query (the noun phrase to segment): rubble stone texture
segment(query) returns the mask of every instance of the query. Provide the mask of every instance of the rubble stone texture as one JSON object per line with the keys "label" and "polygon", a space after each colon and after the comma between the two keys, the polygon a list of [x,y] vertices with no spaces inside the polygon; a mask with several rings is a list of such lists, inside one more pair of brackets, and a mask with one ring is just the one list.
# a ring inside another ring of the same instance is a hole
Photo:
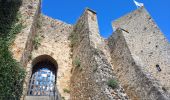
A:
{"label": "rubble stone texture", "polygon": [[[137,95],[134,97],[139,97],[137,96],[138,94],[140,98],[147,99],[149,95],[150,100],[151,99],[155,98],[159,100],[161,98],[157,95],[164,95],[164,97],[161,97],[165,99],[168,92],[169,94],[170,90],[170,76],[170,67],[169,69],[170,63],[170,50],[170,46],[167,40],[163,35],[148,13],[144,8],[141,8],[121,18],[114,22],[112,23],[113,27],[119,27],[123,29],[125,31],[116,33],[111,37],[109,38],[109,42],[111,49],[111,53],[114,69],[123,85],[129,93],[130,94],[134,95],[133,91],[136,91]],[[161,71],[157,70],[157,65],[160,67]],[[135,81],[139,81],[140,82],[135,82]],[[138,69],[134,69],[137,68],[138,66]],[[124,74],[124,76],[121,75]],[[134,80],[132,81],[129,80]],[[136,84],[138,83],[139,85]],[[154,90],[159,90],[157,91]]]}
{"label": "rubble stone texture", "polygon": [[[25,27],[23,29],[17,36],[11,48],[11,52],[13,53],[13,57],[23,65],[27,73],[23,87],[23,95],[21,100],[30,100],[31,97],[27,96],[28,89],[34,63],[42,60],[43,59],[53,59],[57,62],[57,66],[56,86],[59,92],[60,99],[62,98],[68,100],[139,100],[170,100],[170,46],[167,40],[146,10],[142,7],[113,22],[113,27],[118,29],[107,39],[104,39],[100,36],[98,26],[97,17],[95,12],[87,8],[74,26],[41,14],[41,0],[24,0],[20,10],[22,16],[20,20]],[[115,80],[118,84],[115,89],[109,85],[109,80]],[[34,39],[38,36],[40,39],[40,44],[35,49]],[[48,98],[40,96],[39,99],[44,100]],[[64,88],[70,91],[69,93],[64,92]],[[42,55],[46,58],[39,59]],[[33,97],[34,98],[38,99],[38,97]]]}

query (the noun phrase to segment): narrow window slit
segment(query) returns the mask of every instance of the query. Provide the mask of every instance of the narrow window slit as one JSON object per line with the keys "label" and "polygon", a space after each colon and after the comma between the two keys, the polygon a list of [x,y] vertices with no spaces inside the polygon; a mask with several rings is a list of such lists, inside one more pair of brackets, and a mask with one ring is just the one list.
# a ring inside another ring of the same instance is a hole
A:
{"label": "narrow window slit", "polygon": [[157,63],[156,67],[159,72],[161,71],[161,69],[159,65]]}

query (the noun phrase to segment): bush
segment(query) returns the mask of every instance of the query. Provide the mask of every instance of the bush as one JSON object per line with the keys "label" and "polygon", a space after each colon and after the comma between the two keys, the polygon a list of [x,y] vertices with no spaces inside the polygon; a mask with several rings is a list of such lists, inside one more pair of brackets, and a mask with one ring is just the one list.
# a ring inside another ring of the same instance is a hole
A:
{"label": "bush", "polygon": [[117,81],[114,79],[110,79],[108,82],[108,86],[112,88],[113,89],[115,89],[118,85]]}
{"label": "bush", "polygon": [[36,49],[36,51],[41,44],[40,41],[41,43],[41,37],[39,35],[35,35],[34,39],[33,40],[34,49]]}
{"label": "bush", "polygon": [[81,63],[79,59],[77,58],[75,58],[74,62],[73,60],[73,65],[76,67],[80,67]]}
{"label": "bush", "polygon": [[32,60],[32,52],[28,57],[29,60]]}
{"label": "bush", "polygon": [[60,97],[63,99],[61,100],[65,100],[65,97]]}
{"label": "bush", "polygon": [[13,58],[12,54],[9,49],[11,44],[15,38],[16,34],[20,32],[22,28],[23,28],[22,23],[18,22],[20,17],[19,13],[18,12],[19,8],[22,3],[22,1],[20,0],[16,0],[19,2],[9,2],[9,0],[1,0],[0,5],[0,96],[0,100],[19,100],[22,94],[23,87],[23,83],[25,76],[25,71],[23,67],[14,59]]}
{"label": "bush", "polygon": [[75,33],[73,31],[69,37],[69,41],[70,39],[71,43],[70,47],[72,47],[76,45],[78,41],[78,35]]}
{"label": "bush", "polygon": [[41,14],[39,18],[37,21],[37,28],[40,29],[41,29],[42,25],[42,19]]}
{"label": "bush", "polygon": [[64,93],[70,93],[70,90],[69,90],[65,88],[63,89]]}

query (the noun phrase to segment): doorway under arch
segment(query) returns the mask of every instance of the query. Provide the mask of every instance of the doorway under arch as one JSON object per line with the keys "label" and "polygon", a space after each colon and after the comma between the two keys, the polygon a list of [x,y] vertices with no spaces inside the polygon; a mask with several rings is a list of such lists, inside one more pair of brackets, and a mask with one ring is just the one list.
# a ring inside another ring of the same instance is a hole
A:
{"label": "doorway under arch", "polygon": [[56,91],[57,91],[56,84],[56,80],[58,67],[57,63],[51,56],[47,55],[42,55],[37,57],[33,60],[32,64],[33,68],[32,69],[32,73],[29,83],[28,95],[31,96],[54,96],[58,94]]}

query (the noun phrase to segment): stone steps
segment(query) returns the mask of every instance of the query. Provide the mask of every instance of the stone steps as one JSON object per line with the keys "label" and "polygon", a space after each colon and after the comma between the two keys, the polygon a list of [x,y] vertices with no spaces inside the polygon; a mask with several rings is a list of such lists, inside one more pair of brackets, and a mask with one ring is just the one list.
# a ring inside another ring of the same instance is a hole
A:
{"label": "stone steps", "polygon": [[57,99],[57,97],[54,98],[54,96],[26,96],[25,100],[58,100],[60,99]]}

